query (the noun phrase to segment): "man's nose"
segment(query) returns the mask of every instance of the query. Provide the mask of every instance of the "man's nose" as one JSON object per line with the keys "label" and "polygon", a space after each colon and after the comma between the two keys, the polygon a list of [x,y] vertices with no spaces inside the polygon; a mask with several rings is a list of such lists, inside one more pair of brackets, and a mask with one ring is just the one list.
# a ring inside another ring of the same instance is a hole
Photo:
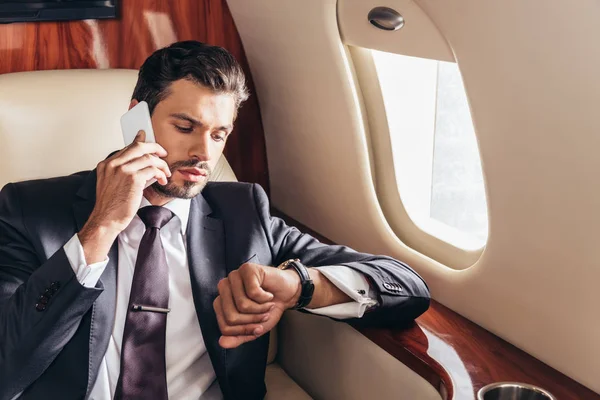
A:
{"label": "man's nose", "polygon": [[212,158],[211,141],[210,134],[205,133],[199,138],[195,138],[193,146],[190,148],[189,155],[190,158],[194,158],[200,161],[210,161]]}

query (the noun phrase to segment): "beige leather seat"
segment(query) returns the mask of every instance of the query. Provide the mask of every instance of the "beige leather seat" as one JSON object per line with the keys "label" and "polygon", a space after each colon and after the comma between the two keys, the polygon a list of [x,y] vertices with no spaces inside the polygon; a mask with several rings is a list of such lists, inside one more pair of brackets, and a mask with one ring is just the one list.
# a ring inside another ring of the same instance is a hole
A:
{"label": "beige leather seat", "polygon": [[[119,118],[127,109],[137,77],[136,70],[66,70],[62,71],[40,71],[0,75],[0,188],[8,182],[65,175],[92,168],[110,152],[123,146]],[[439,395],[428,383],[349,326],[324,318],[289,311],[278,326],[279,335],[272,334],[269,352],[266,380],[268,390],[267,399],[303,400],[312,398],[327,399],[440,399]],[[223,156],[211,179],[223,181],[235,181],[236,177]]]}

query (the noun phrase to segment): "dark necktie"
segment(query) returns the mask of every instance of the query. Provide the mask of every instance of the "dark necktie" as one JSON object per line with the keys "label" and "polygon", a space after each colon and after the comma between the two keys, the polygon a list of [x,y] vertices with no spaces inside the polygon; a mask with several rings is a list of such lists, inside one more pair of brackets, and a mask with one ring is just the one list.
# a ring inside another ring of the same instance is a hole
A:
{"label": "dark necktie", "polygon": [[115,393],[114,400],[147,399],[168,399],[166,376],[165,343],[169,293],[169,274],[164,250],[160,237],[160,230],[174,215],[170,210],[157,206],[149,206],[138,209],[138,215],[147,227],[141,240],[138,252],[130,295],[122,343],[120,373]]}

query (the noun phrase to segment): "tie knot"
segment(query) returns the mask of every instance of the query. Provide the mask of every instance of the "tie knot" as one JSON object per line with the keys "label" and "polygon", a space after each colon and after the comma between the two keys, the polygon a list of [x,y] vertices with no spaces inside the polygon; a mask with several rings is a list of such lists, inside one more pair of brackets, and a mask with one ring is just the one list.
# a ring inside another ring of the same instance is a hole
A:
{"label": "tie knot", "polygon": [[139,209],[137,214],[144,223],[147,229],[150,228],[156,228],[160,229],[172,219],[174,215],[169,209],[159,206],[147,206]]}

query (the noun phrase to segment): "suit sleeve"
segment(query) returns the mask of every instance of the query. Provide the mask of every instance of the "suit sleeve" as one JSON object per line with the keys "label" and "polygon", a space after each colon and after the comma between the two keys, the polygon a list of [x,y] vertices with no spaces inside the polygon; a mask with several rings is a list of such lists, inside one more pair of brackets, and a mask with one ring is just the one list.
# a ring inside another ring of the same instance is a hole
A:
{"label": "suit sleeve", "polygon": [[82,318],[92,306],[94,301],[102,293],[102,288],[86,288],[79,283],[62,247],[46,261],[42,251],[36,251],[34,243],[24,221],[17,185],[7,184],[0,193],[0,399],[9,399],[38,378],[73,336]]}
{"label": "suit sleeve", "polygon": [[275,265],[292,258],[299,258],[303,264],[311,267],[330,266],[345,266],[365,275],[377,293],[379,306],[367,311],[362,318],[344,319],[358,326],[383,327],[399,327],[416,318],[428,309],[430,301],[430,295],[428,287],[422,278],[406,264],[390,257],[357,252],[348,247],[339,245],[326,245],[309,235],[301,233],[298,229],[289,226],[282,220],[270,215],[268,199],[263,189],[256,183],[253,187],[255,204],[269,243]]}

